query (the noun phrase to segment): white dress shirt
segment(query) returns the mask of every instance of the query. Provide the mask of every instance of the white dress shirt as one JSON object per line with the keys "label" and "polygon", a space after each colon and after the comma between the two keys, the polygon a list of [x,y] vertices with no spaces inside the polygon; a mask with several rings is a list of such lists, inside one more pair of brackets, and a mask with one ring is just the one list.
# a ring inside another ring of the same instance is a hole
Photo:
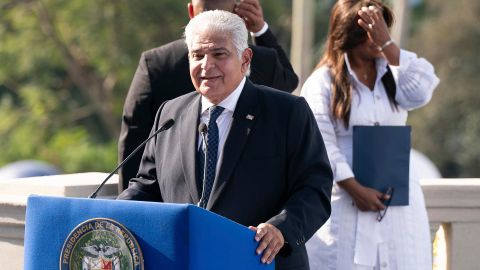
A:
{"label": "white dress shirt", "polygon": [[[348,193],[335,184],[332,191],[332,214],[329,220],[307,244],[312,269],[319,269],[315,262],[322,262],[322,269],[388,269],[394,270],[405,269],[431,269],[431,255],[429,230],[423,195],[418,179],[411,169],[409,206],[391,206],[382,222],[376,221],[377,212],[362,212],[352,205],[352,200]],[[386,72],[386,59],[380,58],[376,61],[377,76],[373,90],[361,83],[350,67],[347,56],[346,61],[350,79],[352,83],[352,102],[349,127],[345,128],[343,121],[335,120],[331,113],[331,78],[327,67],[322,67],[314,71],[304,84],[301,95],[305,97],[313,112],[324,140],[336,182],[344,180],[354,176],[352,169],[352,125],[406,125],[408,111],[422,106],[429,102],[433,92],[439,81],[430,63],[411,52],[401,50],[399,66],[390,66],[397,87],[395,100],[399,103],[398,111],[393,111],[381,79]]]}
{"label": "white dress shirt", "polygon": [[[243,79],[234,91],[222,101],[216,105],[225,108],[217,119],[216,122],[218,127],[219,133],[219,140],[216,170],[216,179],[220,170],[221,162],[223,155],[223,150],[225,142],[231,127],[233,116],[238,100],[243,89],[246,81],[246,76]],[[215,105],[203,96],[201,98],[201,113],[200,122],[204,123],[208,125],[209,117],[209,113],[208,109]],[[202,145],[202,139],[199,135],[198,148]]]}

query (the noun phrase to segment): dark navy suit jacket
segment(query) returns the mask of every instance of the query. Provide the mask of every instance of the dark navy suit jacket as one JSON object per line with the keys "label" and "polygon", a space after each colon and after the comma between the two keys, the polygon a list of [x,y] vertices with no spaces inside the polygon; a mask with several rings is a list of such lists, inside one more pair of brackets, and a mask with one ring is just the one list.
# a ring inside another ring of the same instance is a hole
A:
{"label": "dark navy suit jacket", "polygon": [[[323,141],[313,115],[304,98],[284,93],[267,87],[255,85],[247,80],[234,111],[232,125],[225,143],[219,172],[208,203],[207,209],[246,226],[267,222],[277,227],[282,233],[287,243],[276,258],[276,269],[308,269],[308,258],[304,244],[329,217],[331,209],[330,202],[333,176]],[[197,185],[197,153],[199,111],[201,106],[200,95],[194,92],[166,102],[159,108],[152,131],[158,129],[160,125],[170,118],[175,120],[174,127],[158,135],[147,144],[141,162],[138,177],[131,180],[128,188],[119,195],[119,199],[143,200],[176,203],[188,203],[195,204],[199,201],[201,193]]]}

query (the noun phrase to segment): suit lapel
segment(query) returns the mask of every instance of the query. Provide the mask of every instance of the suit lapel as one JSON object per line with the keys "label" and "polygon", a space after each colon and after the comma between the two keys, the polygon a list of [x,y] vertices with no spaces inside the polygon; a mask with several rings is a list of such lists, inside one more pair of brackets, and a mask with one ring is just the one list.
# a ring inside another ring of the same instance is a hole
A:
{"label": "suit lapel", "polygon": [[200,106],[200,95],[196,95],[192,102],[188,105],[181,117],[180,122],[181,123],[179,144],[181,149],[181,160],[185,177],[185,180],[191,195],[193,202],[199,202],[199,195],[197,187],[197,164],[196,160],[197,154],[197,130]]}
{"label": "suit lapel", "polygon": [[249,135],[252,131],[259,113],[257,105],[257,90],[249,80],[247,79],[246,83],[237,103],[233,116],[232,125],[223,149],[223,158],[218,176],[214,183],[214,184],[210,198],[208,202],[207,209],[211,209],[214,204],[224,189],[227,184],[227,182],[240,158],[247,141]]}

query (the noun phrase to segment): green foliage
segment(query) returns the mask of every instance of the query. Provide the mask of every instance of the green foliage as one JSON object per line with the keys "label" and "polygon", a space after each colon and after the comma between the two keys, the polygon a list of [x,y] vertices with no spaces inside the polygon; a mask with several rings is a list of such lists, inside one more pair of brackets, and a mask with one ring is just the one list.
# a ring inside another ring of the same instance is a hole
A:
{"label": "green foliage", "polygon": [[291,10],[292,0],[261,0],[264,16],[265,19],[281,44],[287,53],[290,51],[291,28],[292,16],[292,8]]}
{"label": "green foliage", "polygon": [[414,127],[413,143],[415,147],[427,154],[439,167],[444,177],[478,177],[480,173],[480,145],[477,141],[480,133],[480,96],[477,91],[480,84],[480,78],[477,74],[480,69],[480,56],[478,52],[478,44],[480,44],[480,27],[478,20],[480,13],[480,2],[465,0],[454,1],[442,0],[426,1],[420,11],[428,17],[420,22],[408,45],[420,55],[432,62],[441,81],[430,104],[424,108],[413,113],[411,117],[411,122]]}
{"label": "green foliage", "polygon": [[116,146],[123,103],[141,51],[180,37],[182,27],[188,20],[186,4],[175,0],[146,0],[139,3],[132,1],[94,1],[74,0],[70,1],[46,0],[42,1],[9,1],[0,3],[0,109],[0,142],[3,152],[0,156],[0,166],[21,159],[37,159],[52,163],[66,172],[93,171],[109,171],[116,162]]}
{"label": "green foliage", "polygon": [[[110,171],[116,162],[118,136],[124,100],[141,52],[181,37],[183,27],[188,22],[187,1],[169,0],[116,1],[56,0],[2,0],[0,4],[0,121],[0,166],[21,159],[39,159],[53,164],[66,172],[97,171]],[[428,106],[411,114],[410,121],[414,127],[413,146],[430,156],[445,176],[456,177],[474,177],[480,175],[480,145],[476,141],[480,133],[479,98],[475,88],[479,84],[480,56],[477,52],[480,41],[480,27],[478,23],[480,1],[426,0],[412,12],[412,31],[407,48],[426,58],[434,64],[441,83]],[[292,0],[261,0],[266,20],[288,53],[289,52]],[[316,63],[321,54],[328,27],[329,11],[335,0],[315,1],[315,55],[307,55]]]}
{"label": "green foliage", "polygon": [[[13,161],[24,159],[38,159],[54,164],[65,172],[98,171],[110,171],[116,162],[118,136],[124,100],[141,52],[181,37],[184,25],[188,22],[187,1],[169,0],[118,1],[48,0],[6,1],[0,3],[0,113],[0,146],[3,152],[0,156],[0,166]],[[262,2],[265,15],[271,27],[277,32],[282,43],[288,44],[290,37],[290,1],[266,0]]]}
{"label": "green foliage", "polygon": [[[53,92],[30,85],[28,85],[19,89],[19,96],[20,104],[15,105],[11,96],[7,95],[3,96],[0,105],[0,114],[7,117],[0,117],[0,147],[3,151],[0,157],[0,164],[5,164],[17,160],[30,159],[35,158],[53,164],[67,173],[86,171],[103,171],[110,170],[116,160],[116,143],[112,141],[108,143],[97,143],[93,141],[86,129],[80,126],[74,126],[62,125],[66,121],[60,117],[65,114]],[[51,121],[52,116],[57,121]]]}

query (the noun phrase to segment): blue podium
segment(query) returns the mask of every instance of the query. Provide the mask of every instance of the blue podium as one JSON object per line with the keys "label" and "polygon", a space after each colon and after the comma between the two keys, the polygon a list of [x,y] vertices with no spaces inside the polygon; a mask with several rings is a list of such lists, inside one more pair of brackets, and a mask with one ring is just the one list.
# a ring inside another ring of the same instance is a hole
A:
{"label": "blue podium", "polygon": [[255,254],[257,244],[254,239],[254,233],[244,226],[193,205],[95,199],[32,196],[28,199],[26,216],[24,269],[79,269],[83,270],[154,269],[169,270],[212,269],[274,269],[274,264],[268,265],[260,263],[260,256]]}

